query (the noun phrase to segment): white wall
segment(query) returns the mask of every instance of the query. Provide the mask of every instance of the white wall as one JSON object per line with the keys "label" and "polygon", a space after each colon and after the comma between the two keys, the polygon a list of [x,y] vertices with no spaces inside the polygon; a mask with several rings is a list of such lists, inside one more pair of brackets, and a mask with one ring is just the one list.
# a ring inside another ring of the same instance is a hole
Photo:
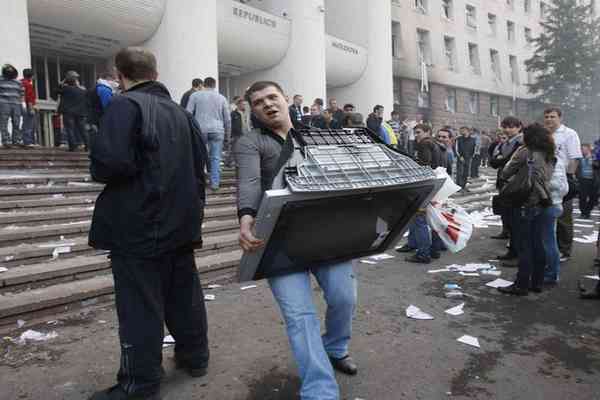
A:
{"label": "white wall", "polygon": [[179,101],[183,93],[190,88],[192,79],[198,77],[203,79],[208,76],[218,78],[217,25],[216,0],[169,0],[161,24],[152,38],[143,45],[156,54],[158,64],[159,80],[168,87],[174,100]]}
{"label": "white wall", "polygon": [[26,1],[22,0],[3,0],[0,15],[0,64],[10,63],[16,67],[21,75],[22,68],[27,68],[31,67],[31,62],[29,32],[27,5]]}
{"label": "white wall", "polygon": [[285,56],[277,66],[264,70],[240,76],[232,79],[232,94],[240,94],[252,83],[259,80],[271,80],[280,83],[287,95],[302,94],[305,99],[305,103],[311,103],[317,97],[324,98],[326,93],[325,35],[324,14],[320,9],[323,5],[323,0],[280,0],[266,9],[277,15],[281,15],[284,9],[288,17],[292,19],[290,45]]}
{"label": "white wall", "polygon": [[[393,109],[393,75],[391,33],[391,1],[378,0],[380,1],[370,1],[366,10],[366,15],[356,15],[355,20],[343,21],[337,21],[337,23],[344,23],[359,29],[366,29],[365,35],[367,40],[368,60],[366,69],[358,81],[348,86],[330,89],[328,95],[337,99],[339,104],[348,103],[353,103],[359,112],[365,116],[369,114],[377,103],[385,106],[385,116]],[[350,4],[362,0],[350,0]]]}

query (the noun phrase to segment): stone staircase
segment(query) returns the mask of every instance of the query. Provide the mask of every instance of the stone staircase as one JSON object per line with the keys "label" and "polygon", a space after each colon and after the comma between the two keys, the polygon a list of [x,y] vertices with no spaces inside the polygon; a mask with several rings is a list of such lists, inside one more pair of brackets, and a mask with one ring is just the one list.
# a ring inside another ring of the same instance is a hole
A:
{"label": "stone staircase", "polygon": [[[70,153],[63,150],[36,149],[32,150],[0,150],[0,269],[8,269],[0,274],[0,331],[14,325],[18,319],[33,320],[53,319],[56,315],[112,300],[113,286],[109,260],[106,253],[87,246],[87,236],[91,221],[95,200],[103,185],[92,182],[88,172],[89,161],[86,153]],[[235,278],[237,265],[241,255],[237,239],[236,194],[233,170],[225,170],[222,188],[216,193],[208,193],[203,230],[204,248],[196,251],[196,260],[200,278],[204,282],[227,282]],[[487,207],[494,183],[483,179],[476,179],[469,185],[470,193],[455,198],[455,202],[471,210]],[[494,176],[493,172],[487,172],[488,177]]]}

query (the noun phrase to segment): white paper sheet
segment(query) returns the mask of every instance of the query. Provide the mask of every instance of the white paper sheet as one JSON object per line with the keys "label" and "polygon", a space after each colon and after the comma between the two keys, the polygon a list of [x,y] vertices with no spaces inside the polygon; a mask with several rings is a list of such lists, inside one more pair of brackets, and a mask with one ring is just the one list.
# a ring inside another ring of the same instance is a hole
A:
{"label": "white paper sheet", "polygon": [[44,333],[33,330],[27,330],[20,335],[19,340],[18,338],[19,343],[24,344],[27,340],[36,341],[44,341],[56,338],[59,335],[54,331],[48,333]]}
{"label": "white paper sheet", "polygon": [[0,267],[0,273],[8,271],[9,270],[5,267]]}
{"label": "white paper sheet", "polygon": [[360,261],[360,262],[365,264],[374,265],[379,264],[375,261],[374,261],[367,259],[363,259],[361,260]]}
{"label": "white paper sheet", "polygon": [[383,254],[374,255],[369,257],[370,260],[377,261],[387,260],[388,259],[395,258],[395,256],[385,253],[381,253]]}
{"label": "white paper sheet", "polygon": [[212,289],[221,288],[222,286],[223,285],[215,284],[209,284],[207,287],[207,289]]}
{"label": "white paper sheet", "polygon": [[432,320],[435,318],[432,316],[424,312],[419,308],[413,305],[409,305],[406,310],[406,315],[408,318],[420,320]]}
{"label": "white paper sheet", "polygon": [[204,300],[207,301],[212,301],[216,299],[216,296],[211,294],[205,294],[204,296]]}
{"label": "white paper sheet", "polygon": [[442,268],[444,269],[428,270],[427,272],[431,274],[443,272],[448,272],[450,271],[446,268]]}
{"label": "white paper sheet", "polygon": [[477,338],[469,335],[464,335],[456,340],[464,344],[466,344],[475,347],[480,348],[480,346],[479,342]]}
{"label": "white paper sheet", "polygon": [[477,272],[462,272],[462,271],[458,273],[462,276],[473,277],[477,277],[481,275]]}
{"label": "white paper sheet", "polygon": [[462,303],[458,305],[449,309],[445,310],[445,314],[446,313],[453,316],[458,316],[464,314],[464,310],[463,310],[465,303]]}
{"label": "white paper sheet", "polygon": [[255,288],[258,286],[256,285],[246,285],[248,286],[243,286],[239,289],[242,290],[246,290],[250,289]]}
{"label": "white paper sheet", "polygon": [[495,280],[487,283],[486,284],[485,286],[492,287],[492,288],[507,287],[514,283],[513,282],[499,278]]}
{"label": "white paper sheet", "polygon": [[585,275],[584,278],[595,280],[600,280],[600,277],[597,275]]}

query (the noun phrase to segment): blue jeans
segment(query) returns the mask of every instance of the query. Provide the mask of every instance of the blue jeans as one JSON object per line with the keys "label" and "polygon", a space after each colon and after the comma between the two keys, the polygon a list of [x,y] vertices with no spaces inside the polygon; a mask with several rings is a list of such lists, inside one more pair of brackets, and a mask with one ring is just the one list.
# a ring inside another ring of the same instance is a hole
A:
{"label": "blue jeans", "polygon": [[205,136],[205,142],[207,143],[207,147],[209,158],[210,166],[209,170],[210,174],[210,182],[211,188],[215,189],[219,188],[220,184],[220,164],[222,156],[223,145],[224,139],[224,134],[220,133],[208,132]]}
{"label": "blue jeans", "polygon": [[34,133],[35,125],[35,111],[28,111],[26,108],[23,113],[22,128],[23,144],[30,145],[35,143],[35,137]]}
{"label": "blue jeans", "polygon": [[429,259],[431,255],[432,245],[432,239],[430,235],[429,227],[426,220],[425,214],[418,213],[409,225],[408,246],[417,250],[416,256]]}
{"label": "blue jeans", "polygon": [[[288,338],[298,367],[302,385],[300,393],[302,400],[339,400],[339,390],[331,363],[328,357],[342,358],[348,355],[348,346],[351,336],[352,322],[357,296],[357,287],[351,261],[337,264],[324,265],[305,271],[268,279],[274,297],[278,304],[286,324]],[[321,337],[320,322],[313,300],[313,292],[309,273],[312,272],[323,291],[327,306],[325,322],[326,332]]]}
{"label": "blue jeans", "polygon": [[557,218],[561,215],[563,210],[561,205],[553,205],[553,206],[543,209],[541,216],[541,231],[546,259],[545,280],[553,281],[557,281],[559,277],[560,267],[560,254],[556,234]]}
{"label": "blue jeans", "polygon": [[87,137],[86,126],[85,128],[86,121],[86,117],[72,114],[63,114],[63,119],[65,131],[67,138],[69,149],[71,151],[75,150],[78,145],[83,144],[87,149],[88,142]]}
{"label": "blue jeans", "polygon": [[[3,102],[0,106],[0,132],[2,139],[2,144],[5,145],[12,143],[13,144],[19,144],[21,141],[21,132],[20,127],[22,111],[22,104],[4,104]],[[8,121],[11,120],[12,130],[12,139],[8,130]]]}
{"label": "blue jeans", "polygon": [[521,238],[527,238],[519,241],[519,258],[517,278],[514,284],[520,288],[529,290],[530,287],[541,287],[544,280],[544,270],[546,263],[545,251],[542,239],[543,214],[544,208],[532,207],[530,208],[521,208],[518,221],[513,221],[518,224],[519,234]]}

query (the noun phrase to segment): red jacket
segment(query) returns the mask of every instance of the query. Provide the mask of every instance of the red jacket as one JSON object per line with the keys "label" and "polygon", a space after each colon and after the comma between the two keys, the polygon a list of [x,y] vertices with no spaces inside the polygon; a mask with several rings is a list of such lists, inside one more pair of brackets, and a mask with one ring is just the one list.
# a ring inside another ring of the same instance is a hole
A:
{"label": "red jacket", "polygon": [[23,78],[21,82],[23,86],[25,95],[24,94],[25,99],[25,103],[32,106],[36,104],[36,96],[35,91],[33,86],[33,82],[31,79],[27,79]]}

